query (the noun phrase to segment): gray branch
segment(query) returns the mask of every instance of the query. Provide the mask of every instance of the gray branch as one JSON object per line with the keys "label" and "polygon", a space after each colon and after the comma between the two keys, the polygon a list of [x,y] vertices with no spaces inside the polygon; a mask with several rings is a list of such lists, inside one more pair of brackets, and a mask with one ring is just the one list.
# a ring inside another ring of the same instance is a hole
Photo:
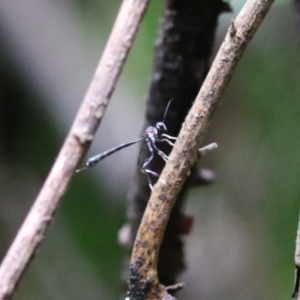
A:
{"label": "gray branch", "polygon": [[46,231],[60,202],[62,197],[65,193],[72,176],[81,158],[85,153],[93,139],[113,92],[120,73],[137,32],[142,17],[148,5],[149,0],[125,0],[121,7],[113,29],[103,54],[76,118],[52,169],[27,217],[24,222],[3,261],[0,267],[0,299],[2,300],[10,298],[34,254],[44,237]]}

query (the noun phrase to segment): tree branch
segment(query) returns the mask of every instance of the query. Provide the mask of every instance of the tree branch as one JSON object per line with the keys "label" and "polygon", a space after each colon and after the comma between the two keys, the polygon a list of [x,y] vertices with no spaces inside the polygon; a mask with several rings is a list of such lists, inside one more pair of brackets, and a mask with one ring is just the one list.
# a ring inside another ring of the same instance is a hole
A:
{"label": "tree branch", "polygon": [[148,5],[149,0],[125,0],[121,7],[113,29],[103,54],[76,118],[55,163],[36,200],[4,259],[0,268],[0,300],[10,298],[16,287],[25,269],[42,240],[62,197],[65,192],[76,167],[80,159],[84,155],[93,139],[105,111],[114,89],[116,83],[137,32],[139,24]]}
{"label": "tree branch", "polygon": [[169,217],[176,198],[190,171],[197,158],[197,153],[212,118],[214,112],[224,92],[243,53],[271,6],[274,0],[248,0],[234,22],[231,25],[222,45],[191,110],[188,115],[179,135],[178,139],[167,163],[153,191],[136,237],[130,264],[130,275],[129,296],[130,300],[143,299],[170,299],[168,288],[160,284],[157,273],[158,254]]}
{"label": "tree branch", "polygon": [[[168,102],[173,99],[168,111],[165,122],[170,135],[177,136],[188,112],[206,76],[210,66],[215,33],[220,13],[231,11],[229,5],[222,0],[186,0],[183,5],[182,0],[165,0],[165,6],[161,23],[155,43],[151,85],[148,92],[144,129],[161,121]],[[177,199],[171,214],[159,255],[158,274],[160,281],[165,285],[174,285],[177,281],[177,277],[185,267],[184,246],[183,235],[187,233],[187,220],[191,222],[191,218],[185,216],[183,211],[185,206],[186,195],[190,187],[202,184],[206,184],[213,181],[213,172],[198,170],[198,165],[192,169],[192,173]],[[150,191],[147,181],[138,166],[135,177],[128,195],[128,222],[120,232],[127,232],[127,238],[121,240],[131,256],[131,253],[135,237],[150,195]],[[164,161],[155,155],[148,168],[160,174],[164,166]],[[161,142],[159,146],[164,153],[169,154],[172,147]],[[127,281],[128,273],[129,257],[127,261],[126,268],[124,272],[124,281]]]}

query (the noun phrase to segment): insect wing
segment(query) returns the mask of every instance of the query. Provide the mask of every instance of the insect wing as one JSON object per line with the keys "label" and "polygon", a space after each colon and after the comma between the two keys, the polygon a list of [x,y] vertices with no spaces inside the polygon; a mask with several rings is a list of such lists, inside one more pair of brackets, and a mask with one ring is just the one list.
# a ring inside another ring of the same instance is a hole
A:
{"label": "insect wing", "polygon": [[147,147],[146,141],[144,140],[141,146],[138,158],[138,167],[142,168],[143,163],[144,163],[149,155],[149,151]]}

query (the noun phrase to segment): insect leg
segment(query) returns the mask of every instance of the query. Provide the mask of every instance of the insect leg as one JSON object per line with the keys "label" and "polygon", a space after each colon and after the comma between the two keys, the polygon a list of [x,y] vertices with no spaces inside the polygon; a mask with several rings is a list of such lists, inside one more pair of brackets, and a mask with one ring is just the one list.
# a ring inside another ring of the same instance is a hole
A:
{"label": "insect leg", "polygon": [[161,135],[171,140],[177,140],[177,137],[175,137],[168,135],[164,133]]}
{"label": "insect leg", "polygon": [[160,150],[159,150],[155,144],[152,145],[155,150],[158,154],[159,155],[160,155],[165,162],[167,162],[169,158],[167,155]]}
{"label": "insect leg", "polygon": [[166,142],[173,147],[174,147],[175,144],[169,140],[173,140],[176,141],[177,139],[177,137],[173,137],[163,133],[161,136],[165,138],[159,139],[157,139],[157,141],[162,142]]}
{"label": "insect leg", "polygon": [[[145,162],[142,163],[141,167],[140,167],[142,172],[146,175],[150,189],[153,190],[153,188],[150,176],[148,175],[151,174],[154,176],[160,177],[159,176],[157,173],[150,170],[146,168],[152,160],[154,156],[154,153],[153,148],[150,142],[148,141],[146,141],[148,149],[149,149],[150,153],[150,157],[147,158]],[[139,156],[139,160],[140,162],[140,158]]]}

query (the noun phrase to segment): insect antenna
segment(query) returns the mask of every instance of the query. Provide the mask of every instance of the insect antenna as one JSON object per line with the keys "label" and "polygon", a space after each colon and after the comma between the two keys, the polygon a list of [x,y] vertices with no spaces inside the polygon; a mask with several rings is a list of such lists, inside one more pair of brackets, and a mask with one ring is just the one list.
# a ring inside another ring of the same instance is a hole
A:
{"label": "insect antenna", "polygon": [[166,108],[164,114],[162,123],[163,122],[165,124],[166,115],[167,115],[171,102],[175,99],[172,99],[170,100],[169,101]]}

